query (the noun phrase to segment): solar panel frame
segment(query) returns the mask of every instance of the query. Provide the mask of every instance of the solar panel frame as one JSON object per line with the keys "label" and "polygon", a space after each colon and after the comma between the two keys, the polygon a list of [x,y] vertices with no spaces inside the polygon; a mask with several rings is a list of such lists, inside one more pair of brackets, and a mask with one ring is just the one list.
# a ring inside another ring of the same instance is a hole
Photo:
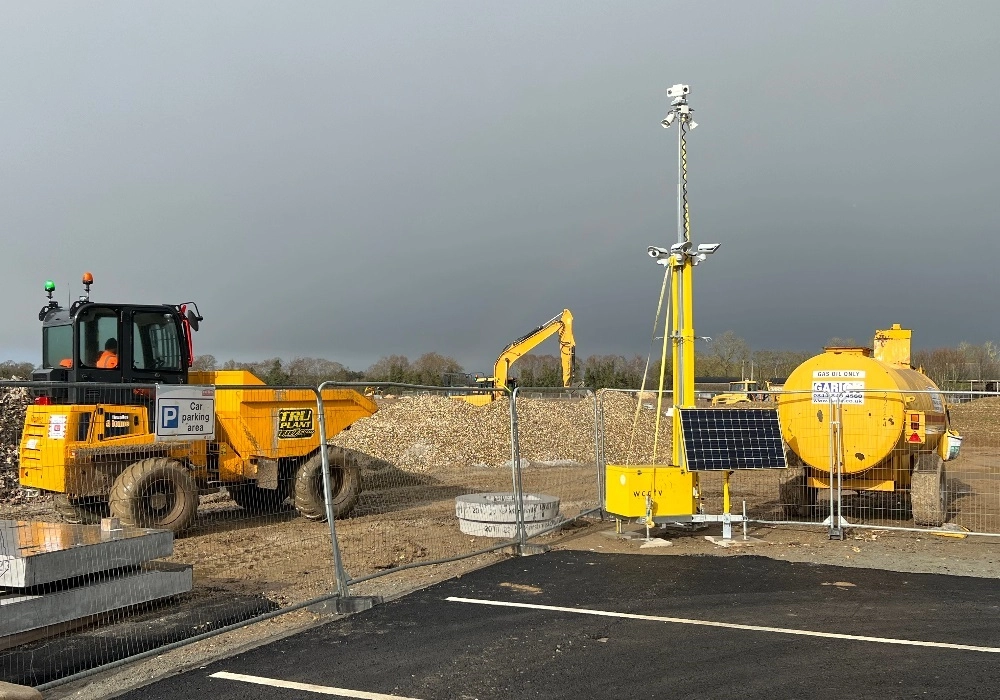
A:
{"label": "solar panel frame", "polygon": [[679,410],[684,461],[689,471],[728,471],[787,468],[777,409],[764,408],[684,408]]}

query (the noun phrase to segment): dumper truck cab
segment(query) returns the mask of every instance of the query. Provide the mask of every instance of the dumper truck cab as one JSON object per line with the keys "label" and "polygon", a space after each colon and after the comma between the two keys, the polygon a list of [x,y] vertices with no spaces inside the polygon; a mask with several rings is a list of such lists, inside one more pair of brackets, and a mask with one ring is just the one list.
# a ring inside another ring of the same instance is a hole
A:
{"label": "dumper truck cab", "polygon": [[[20,485],[54,493],[57,510],[68,522],[89,523],[111,514],[127,525],[183,531],[194,524],[200,495],[226,489],[235,502],[246,510],[259,513],[277,511],[291,498],[302,516],[320,521],[327,517],[321,450],[321,419],[327,439],[378,410],[375,403],[355,390],[324,390],[321,416],[316,394],[312,389],[272,389],[246,371],[193,372],[193,333],[202,319],[195,304],[137,305],[90,301],[91,274],[83,275],[86,294],[65,309],[52,298],[56,286],[47,281],[48,302],[38,314],[42,325],[42,364],[33,374],[32,403],[27,410],[20,446]],[[360,472],[353,455],[333,447],[326,447],[333,517],[345,515],[355,506],[360,490]]]}

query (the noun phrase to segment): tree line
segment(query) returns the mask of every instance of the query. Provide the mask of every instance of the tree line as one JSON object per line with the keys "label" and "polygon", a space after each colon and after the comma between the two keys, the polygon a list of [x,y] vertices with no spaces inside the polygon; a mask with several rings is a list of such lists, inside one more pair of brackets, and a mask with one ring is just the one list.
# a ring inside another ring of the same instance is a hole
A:
{"label": "tree line", "polygon": [[[462,384],[467,371],[455,358],[430,351],[413,360],[403,355],[384,356],[364,370],[354,370],[338,362],[320,358],[269,359],[257,361],[228,360],[220,363],[214,356],[206,354],[195,358],[193,370],[247,370],[269,385],[316,385],[324,381],[355,382],[387,382],[436,386]],[[732,331],[727,331],[706,344],[700,342],[696,352],[697,376],[722,379],[753,378],[765,380],[785,378],[800,364],[816,353],[784,350],[753,350],[747,341]],[[980,346],[962,342],[957,347],[917,350],[912,354],[911,364],[923,370],[941,389],[968,388],[970,381],[1000,381],[1000,346],[988,341]],[[647,368],[647,359],[641,356],[593,355],[577,360],[575,383],[594,388],[640,388],[646,373],[646,387],[656,387],[660,373],[659,352],[657,346]],[[557,355],[532,355],[520,358],[511,369],[521,386],[557,387],[562,385],[562,367]],[[35,367],[30,362],[0,361],[0,378],[29,378]],[[825,346],[858,346],[853,339],[831,338]],[[671,359],[668,353],[665,375],[668,385],[671,378]]]}

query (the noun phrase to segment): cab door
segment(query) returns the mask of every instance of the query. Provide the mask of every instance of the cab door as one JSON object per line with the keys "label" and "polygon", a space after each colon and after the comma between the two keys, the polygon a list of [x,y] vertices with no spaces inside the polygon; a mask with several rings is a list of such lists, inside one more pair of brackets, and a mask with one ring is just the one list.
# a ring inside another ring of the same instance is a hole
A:
{"label": "cab door", "polygon": [[161,307],[138,308],[128,310],[125,317],[127,327],[126,331],[131,351],[124,377],[125,382],[156,384],[186,384],[188,365],[185,346],[182,342],[183,334],[178,316]]}
{"label": "cab door", "polygon": [[[90,305],[80,311],[76,318],[76,350],[75,380],[81,382],[122,384],[123,364],[121,360],[122,330],[120,309],[110,306]],[[121,390],[110,387],[86,387],[78,390],[73,402],[85,404],[122,403]]]}

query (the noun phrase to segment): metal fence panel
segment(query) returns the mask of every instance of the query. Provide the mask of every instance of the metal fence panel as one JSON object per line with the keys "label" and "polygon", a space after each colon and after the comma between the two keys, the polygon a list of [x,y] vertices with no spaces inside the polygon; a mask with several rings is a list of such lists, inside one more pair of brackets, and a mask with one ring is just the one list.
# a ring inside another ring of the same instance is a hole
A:
{"label": "metal fence panel", "polygon": [[[748,519],[762,523],[803,523],[819,525],[829,522],[837,499],[828,488],[818,488],[812,479],[831,473],[831,432],[836,426],[837,407],[833,401],[821,406],[813,406],[811,392],[773,391],[762,405],[770,407],[784,406],[816,416],[815,424],[795,436],[794,445],[788,443],[788,426],[782,424],[787,468],[745,471],[734,474],[731,484],[734,503],[746,502]],[[800,457],[800,453],[822,454],[820,470],[809,469]],[[779,424],[785,419],[779,410]]]}
{"label": "metal fence panel", "polygon": [[[876,491],[851,488],[850,480],[845,480],[842,496],[844,515],[852,525],[860,527],[922,529],[955,528],[979,534],[1000,534],[1000,395],[992,392],[941,392],[931,391],[864,392],[867,407],[895,406],[904,426],[891,426],[893,435],[900,433],[884,460],[896,465],[895,488]],[[924,475],[921,480],[911,475],[915,468],[919,472],[923,460],[924,472],[937,466],[935,443],[944,426],[934,417],[942,403],[941,414],[946,408],[951,427],[960,435],[960,450],[957,458],[943,462],[941,477]],[[843,424],[845,473],[855,458],[850,445],[867,439],[870,443],[874,434],[888,432],[872,422],[867,413],[852,412],[845,406]],[[934,513],[934,489],[939,483],[943,509],[939,518]],[[929,408],[922,425],[918,419],[911,430],[910,417],[924,415],[924,408]],[[920,405],[923,397],[929,398],[926,406]]]}
{"label": "metal fence panel", "polygon": [[513,454],[516,488],[519,495],[525,536],[529,538],[556,533],[565,522],[600,510],[602,497],[600,488],[601,472],[599,465],[600,441],[596,397],[592,390],[519,388],[513,392],[511,414],[512,432],[517,444]]}
{"label": "metal fence panel", "polygon": [[[137,385],[61,384],[51,387],[50,405],[29,403],[44,384],[2,382],[4,458],[0,465],[0,534],[0,603],[0,679],[32,685],[45,684],[125,657],[160,648],[228,625],[276,613],[336,591],[336,573],[321,477],[323,467],[317,465],[321,414],[336,425],[365,413],[363,406],[346,401],[322,411],[314,388],[223,385],[173,387]],[[201,439],[206,428],[215,430],[214,441]],[[152,432],[174,432],[153,439]]]}
{"label": "metal fence panel", "polygon": [[[356,508],[336,523],[341,554],[352,594],[381,595],[397,591],[397,584],[384,577],[403,570],[467,557],[511,545],[515,537],[505,528],[482,519],[481,496],[490,493],[494,511],[514,502],[511,463],[510,415],[508,399],[485,392],[469,392],[461,389],[397,384],[380,384],[377,399],[378,413],[330,439],[333,450],[358,467],[362,487]],[[326,383],[321,388],[354,387],[351,383]],[[462,397],[480,397],[471,402]]]}

